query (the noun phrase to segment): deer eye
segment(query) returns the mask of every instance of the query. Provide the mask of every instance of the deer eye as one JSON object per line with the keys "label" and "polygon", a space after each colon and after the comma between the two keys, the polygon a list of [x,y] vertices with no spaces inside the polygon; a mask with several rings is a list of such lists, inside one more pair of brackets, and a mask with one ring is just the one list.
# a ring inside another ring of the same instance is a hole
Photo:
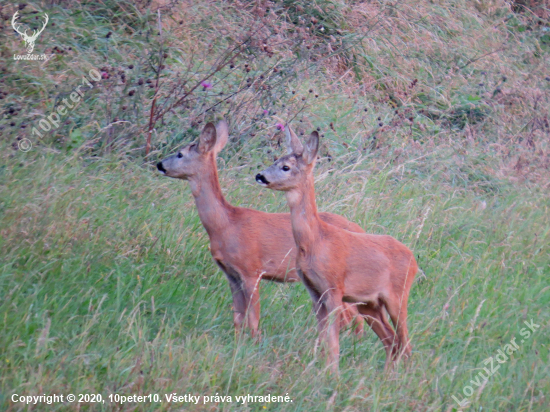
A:
{"label": "deer eye", "polygon": [[182,153],[178,153],[177,158],[182,158],[183,156],[183,154]]}
{"label": "deer eye", "polygon": [[286,165],[282,167],[282,170],[285,171],[289,171],[290,169],[290,167]]}

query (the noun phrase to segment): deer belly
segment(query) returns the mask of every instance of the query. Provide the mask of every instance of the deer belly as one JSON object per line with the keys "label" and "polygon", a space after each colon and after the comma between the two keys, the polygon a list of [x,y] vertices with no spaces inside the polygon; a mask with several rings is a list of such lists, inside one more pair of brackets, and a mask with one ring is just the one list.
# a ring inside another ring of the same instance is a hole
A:
{"label": "deer belly", "polygon": [[263,266],[261,270],[263,279],[279,282],[295,282],[300,280],[296,271],[294,262],[286,261],[279,263],[271,261],[263,262]]}
{"label": "deer belly", "polygon": [[380,293],[370,294],[360,294],[352,293],[350,294],[345,294],[342,300],[347,303],[355,303],[374,304],[377,306],[380,301]]}
{"label": "deer belly", "polygon": [[379,278],[365,276],[352,278],[351,277],[346,278],[344,285],[345,285],[344,296],[343,300],[347,302],[360,303],[375,303],[379,301],[381,297],[387,296],[388,286],[387,281],[385,281],[383,275]]}

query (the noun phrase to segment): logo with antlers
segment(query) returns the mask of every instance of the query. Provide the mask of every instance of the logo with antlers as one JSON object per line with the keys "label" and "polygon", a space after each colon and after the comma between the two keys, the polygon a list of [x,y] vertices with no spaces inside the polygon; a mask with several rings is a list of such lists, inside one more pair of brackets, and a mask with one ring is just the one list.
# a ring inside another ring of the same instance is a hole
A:
{"label": "logo with antlers", "polygon": [[31,28],[16,21],[18,17],[18,10],[13,16],[12,21],[12,25],[15,31],[20,34],[25,44],[26,49],[28,54],[32,53],[35,45],[35,41],[42,32],[46,26],[49,20],[48,14],[45,14],[44,22],[42,28],[38,30],[33,30],[32,36],[27,35],[27,31],[31,30]]}

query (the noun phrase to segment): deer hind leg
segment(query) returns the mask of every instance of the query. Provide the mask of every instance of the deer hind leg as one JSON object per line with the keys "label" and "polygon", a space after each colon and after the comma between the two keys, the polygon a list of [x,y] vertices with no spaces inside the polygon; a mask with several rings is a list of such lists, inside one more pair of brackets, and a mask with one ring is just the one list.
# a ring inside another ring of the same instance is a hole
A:
{"label": "deer hind leg", "polygon": [[375,307],[371,304],[358,305],[359,312],[364,316],[367,323],[377,335],[383,343],[386,353],[385,369],[388,370],[391,366],[397,355],[397,347],[398,341],[397,336],[389,323],[384,310],[382,306]]}
{"label": "deer hind leg", "polygon": [[395,327],[398,339],[399,349],[398,357],[403,356],[406,358],[410,357],[412,351],[408,336],[407,319],[407,296],[400,297],[394,296],[394,297],[384,302],[386,308]]}

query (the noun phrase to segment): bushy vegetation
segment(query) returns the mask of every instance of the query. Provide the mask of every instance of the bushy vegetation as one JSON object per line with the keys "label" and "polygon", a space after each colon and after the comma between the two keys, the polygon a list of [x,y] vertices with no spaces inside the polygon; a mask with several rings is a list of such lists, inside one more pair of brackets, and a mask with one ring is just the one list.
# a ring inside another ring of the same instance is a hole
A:
{"label": "bushy vegetation", "polygon": [[[25,410],[10,395],[101,393],[106,400],[109,394],[289,395],[293,403],[154,403],[34,405],[30,410],[151,410],[450,411],[454,410],[547,411],[549,403],[550,229],[549,199],[550,137],[550,27],[546,2],[508,2],[501,0],[335,2],[331,1],[173,2],[95,0],[76,3],[61,0],[0,6],[0,143],[2,147],[0,180],[0,405],[6,410]],[[384,349],[372,332],[362,340],[343,332],[339,379],[328,373],[315,345],[317,331],[309,297],[303,286],[262,283],[262,340],[234,335],[229,285],[214,263],[187,184],[157,176],[153,163],[196,138],[204,124],[224,117],[230,122],[231,138],[218,163],[223,191],[232,204],[273,212],[288,211],[282,195],[257,188],[252,175],[283,153],[280,123],[291,122],[300,135],[318,128],[322,136],[321,158],[316,169],[318,208],[343,215],[373,233],[390,234],[412,248],[421,269],[410,293],[409,322],[414,357],[391,374],[383,373]],[[45,11],[51,19],[34,50],[52,57],[46,62],[12,60],[25,49],[10,24],[16,9],[28,25]],[[500,369],[479,387],[472,384],[487,357],[495,356],[531,320],[540,325]],[[38,125],[89,76],[96,69],[101,77],[53,131],[43,132]],[[465,384],[476,389],[462,409],[451,396],[463,399]],[[25,137],[33,144],[29,153],[17,149]]]}

